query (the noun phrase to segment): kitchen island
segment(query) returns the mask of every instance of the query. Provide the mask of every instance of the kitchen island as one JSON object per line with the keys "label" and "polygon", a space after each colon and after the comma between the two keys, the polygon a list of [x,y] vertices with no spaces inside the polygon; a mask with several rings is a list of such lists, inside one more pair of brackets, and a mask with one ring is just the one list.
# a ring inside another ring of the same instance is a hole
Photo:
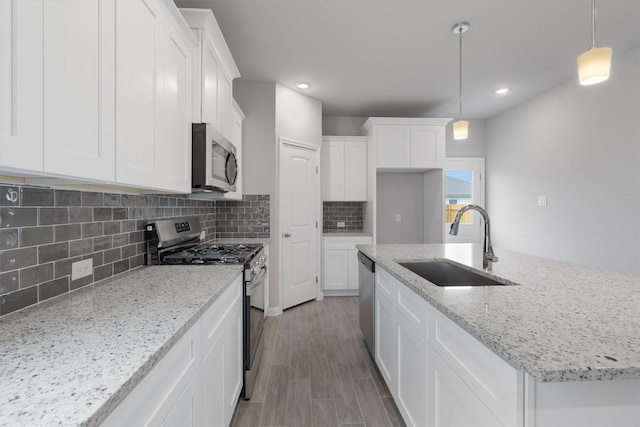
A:
{"label": "kitchen island", "polygon": [[0,426],[98,425],[139,384],[165,354],[174,346],[205,312],[242,275],[242,266],[180,266],[144,267],[10,315],[0,320]]}
{"label": "kitchen island", "polygon": [[[600,399],[598,389],[602,389],[601,397],[618,398],[618,394],[625,396],[620,403],[632,421],[631,425],[640,425],[640,292],[640,277],[582,267],[563,262],[498,249],[495,254],[501,259],[493,265],[492,275],[518,284],[514,286],[438,287],[401,266],[398,262],[445,259],[482,271],[482,246],[467,244],[427,244],[423,245],[358,245],[359,250],[375,261],[377,270],[386,272],[403,287],[410,289],[439,313],[522,374],[521,384],[517,386],[523,400],[521,414],[527,425],[547,425],[542,422],[535,423],[532,418],[539,406],[554,403],[544,401],[555,393],[562,396],[572,394],[583,401],[577,405],[590,405],[589,398]],[[539,414],[538,421],[546,418]]]}

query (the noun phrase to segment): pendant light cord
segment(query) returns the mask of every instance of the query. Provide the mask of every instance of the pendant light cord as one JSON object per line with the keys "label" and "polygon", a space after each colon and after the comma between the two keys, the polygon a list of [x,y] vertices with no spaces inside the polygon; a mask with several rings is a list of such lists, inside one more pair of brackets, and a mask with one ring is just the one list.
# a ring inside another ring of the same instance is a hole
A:
{"label": "pendant light cord", "polygon": [[596,45],[596,0],[592,0],[592,48],[597,46]]}
{"label": "pendant light cord", "polygon": [[462,120],[462,56],[463,44],[462,40],[463,36],[462,26],[460,26],[459,31],[459,120]]}

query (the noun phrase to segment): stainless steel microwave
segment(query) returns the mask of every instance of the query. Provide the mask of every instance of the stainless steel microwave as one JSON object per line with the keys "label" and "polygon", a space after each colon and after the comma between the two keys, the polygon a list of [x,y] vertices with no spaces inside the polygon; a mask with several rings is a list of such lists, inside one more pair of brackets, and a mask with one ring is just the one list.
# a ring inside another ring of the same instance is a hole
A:
{"label": "stainless steel microwave", "polygon": [[236,180],[239,173],[235,147],[231,142],[215,131],[209,123],[193,123],[192,128],[192,183],[193,191],[198,192],[207,191],[232,192],[236,190]]}

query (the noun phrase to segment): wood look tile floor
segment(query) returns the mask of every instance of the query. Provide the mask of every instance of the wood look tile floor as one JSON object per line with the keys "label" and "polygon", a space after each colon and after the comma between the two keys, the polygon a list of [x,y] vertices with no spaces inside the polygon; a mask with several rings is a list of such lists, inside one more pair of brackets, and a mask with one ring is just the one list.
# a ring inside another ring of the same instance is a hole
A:
{"label": "wood look tile floor", "polygon": [[236,427],[273,426],[289,426],[293,427],[312,426],[319,427],[344,425],[374,427],[405,425],[391,396],[366,348],[358,323],[358,297],[334,297],[306,303],[287,310],[280,316],[267,318],[265,329],[265,350],[251,400],[239,402],[232,425]]}

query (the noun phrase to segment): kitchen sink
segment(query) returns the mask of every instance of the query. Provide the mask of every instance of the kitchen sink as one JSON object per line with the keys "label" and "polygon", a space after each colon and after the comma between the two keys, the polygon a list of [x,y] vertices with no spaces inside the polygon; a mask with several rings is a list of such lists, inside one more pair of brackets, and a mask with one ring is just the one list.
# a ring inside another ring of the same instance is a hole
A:
{"label": "kitchen sink", "polygon": [[399,264],[423,278],[436,285],[441,287],[470,286],[496,286],[511,285],[516,284],[511,282],[485,276],[474,272],[447,261],[426,261],[422,262],[400,262]]}

